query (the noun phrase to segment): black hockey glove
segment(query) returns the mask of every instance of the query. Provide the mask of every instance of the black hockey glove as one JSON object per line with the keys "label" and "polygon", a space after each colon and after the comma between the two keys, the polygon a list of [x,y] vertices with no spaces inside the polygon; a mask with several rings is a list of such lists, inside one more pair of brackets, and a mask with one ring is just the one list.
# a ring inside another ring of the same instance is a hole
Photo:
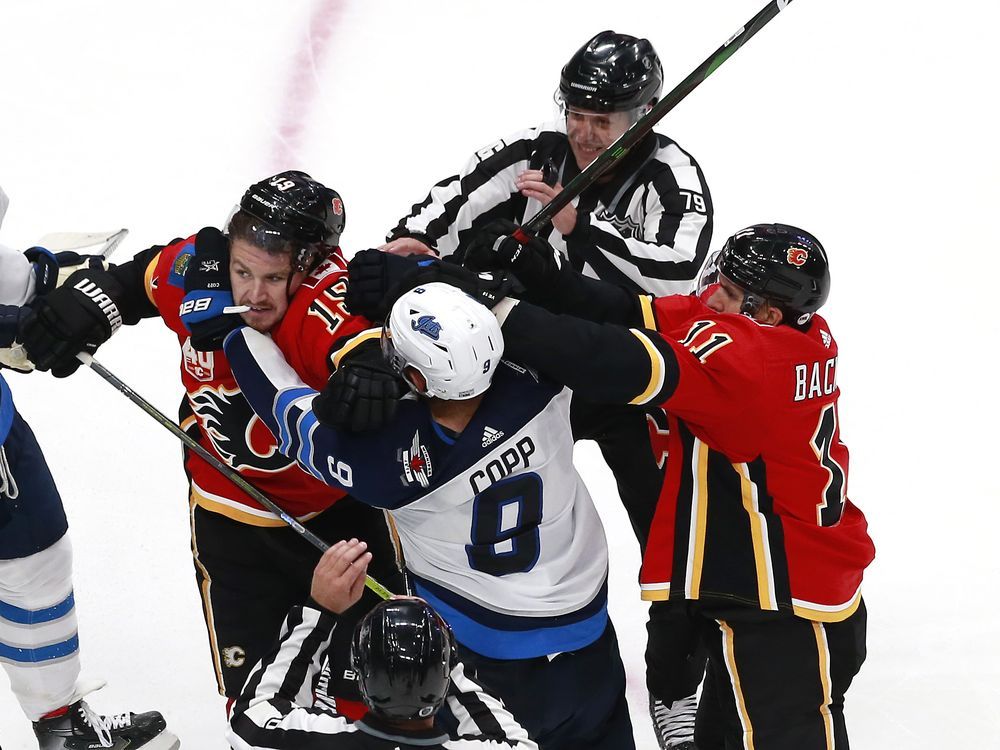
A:
{"label": "black hockey glove", "polygon": [[24,255],[32,266],[36,281],[35,292],[37,296],[43,296],[56,288],[59,275],[60,264],[56,255],[42,247],[32,247],[25,251]]}
{"label": "black hockey glove", "polygon": [[373,249],[357,252],[348,265],[349,276],[344,303],[346,308],[351,314],[365,317],[372,321],[382,321],[386,316],[392,304],[386,304],[386,294],[405,277],[416,270],[418,262],[427,259],[426,255],[399,256]]}
{"label": "black hockey glove", "polygon": [[537,292],[555,285],[559,267],[556,251],[543,239],[532,237],[524,244],[512,236],[519,227],[513,222],[501,219],[490,223],[472,239],[465,254],[464,265],[471,270],[478,271],[505,269],[512,271],[525,286],[528,291]]}
{"label": "black hockey glove", "polygon": [[403,279],[389,291],[387,298],[393,303],[406,292],[420,285],[435,282],[447,283],[461,290],[486,307],[491,308],[508,296],[522,294],[525,288],[514,275],[502,270],[486,271],[477,273],[453,262],[450,257],[443,260],[427,259],[418,262],[417,269]]}
{"label": "black hockey glove", "polygon": [[312,407],[319,421],[328,426],[348,432],[360,432],[377,430],[389,424],[395,415],[399,400],[408,390],[407,386],[385,361],[378,341],[370,341],[363,344],[340,364],[320,394],[314,399]]}
{"label": "black hockey glove", "polygon": [[109,273],[102,269],[78,270],[70,275],[64,284],[31,304],[33,313],[26,322],[19,337],[29,358],[39,370],[52,372],[55,377],[65,377],[76,371],[80,364],[76,357],[80,352],[92,353],[123,325],[120,306],[124,293],[121,284]]}
{"label": "black hockey glove", "polygon": [[244,324],[241,317],[232,311],[235,309],[229,272],[229,241],[221,231],[213,227],[205,227],[197,233],[195,244],[195,252],[184,276],[185,295],[180,310],[181,320],[191,335],[190,340],[192,348],[199,351],[214,351],[223,349],[223,341],[228,333]]}
{"label": "black hockey glove", "polygon": [[349,278],[345,304],[352,313],[362,315],[370,320],[383,320],[396,300],[406,292],[423,284],[438,282],[447,283],[462,290],[487,307],[492,307],[507,296],[523,292],[523,288],[516,278],[505,272],[475,273],[447,259],[442,260],[424,255],[400,257],[372,250],[358,252],[348,265]]}

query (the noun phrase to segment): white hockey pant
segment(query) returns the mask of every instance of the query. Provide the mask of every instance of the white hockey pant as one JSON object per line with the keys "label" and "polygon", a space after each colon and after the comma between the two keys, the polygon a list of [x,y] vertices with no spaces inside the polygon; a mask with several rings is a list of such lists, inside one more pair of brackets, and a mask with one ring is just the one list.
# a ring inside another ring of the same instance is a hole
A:
{"label": "white hockey pant", "polygon": [[12,689],[23,710],[30,720],[35,721],[45,714],[69,704],[76,698],[75,690],[80,667],[77,621],[72,588],[72,551],[69,535],[65,534],[60,540],[45,550],[24,558],[0,561],[0,661],[8,675]]}

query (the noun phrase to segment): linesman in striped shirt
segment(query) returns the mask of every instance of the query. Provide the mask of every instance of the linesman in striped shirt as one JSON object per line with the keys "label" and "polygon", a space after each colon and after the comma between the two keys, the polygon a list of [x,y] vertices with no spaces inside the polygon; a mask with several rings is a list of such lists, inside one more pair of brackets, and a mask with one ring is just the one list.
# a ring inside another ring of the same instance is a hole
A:
{"label": "linesman in striped shirt", "polygon": [[[561,116],[555,121],[517,132],[477,151],[460,172],[441,181],[391,231],[381,249],[394,254],[431,253],[462,256],[472,237],[492,221],[500,219],[521,224],[534,215],[658,101],[663,83],[662,64],[649,40],[604,30],[585,43],[563,68],[555,97]],[[713,226],[713,207],[706,180],[696,160],[668,136],[651,132],[609,172],[554,217],[551,227],[540,234],[564,261],[583,274],[658,297],[689,293],[708,252]],[[574,438],[596,440],[613,475],[639,544],[644,548],[662,480],[666,457],[667,419],[662,410],[591,404],[575,398],[572,417]],[[651,616],[662,621],[650,630],[649,663],[665,664],[664,654],[676,651],[681,665],[677,670],[652,670],[647,677],[653,696],[650,709],[658,726],[668,719],[672,701],[678,711],[692,708],[703,659],[686,660],[690,634],[683,620],[667,623],[665,611],[654,605]]]}
{"label": "linesman in striped shirt", "polygon": [[[357,625],[352,642],[352,659],[369,713],[356,723],[312,705],[314,690],[340,614],[360,600],[371,555],[365,543],[354,539],[338,542],[326,552],[315,569],[309,603],[291,609],[273,650],[256,665],[231,713],[228,740],[235,750],[266,748],[273,750],[397,750],[401,747],[443,748],[449,750],[537,750],[537,745],[497,699],[486,693],[468,676],[457,658],[452,631],[429,605],[416,598],[395,599],[380,603]],[[435,714],[446,705],[458,722],[459,739],[451,739],[435,726]]]}

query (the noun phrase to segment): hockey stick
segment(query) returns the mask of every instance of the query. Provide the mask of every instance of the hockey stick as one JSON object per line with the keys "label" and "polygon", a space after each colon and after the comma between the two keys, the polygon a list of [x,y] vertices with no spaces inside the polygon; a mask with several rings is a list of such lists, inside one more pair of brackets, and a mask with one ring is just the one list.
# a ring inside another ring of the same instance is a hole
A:
{"label": "hockey stick", "polygon": [[[91,356],[85,353],[79,353],[76,357],[182,441],[185,445],[252,498],[276,515],[301,536],[323,553],[331,546],[314,534],[235,471],[209,452],[170,419]],[[365,586],[384,599],[391,599],[393,594],[371,576],[366,575]]]}
{"label": "hockey stick", "polygon": [[107,260],[130,232],[126,227],[115,231],[103,232],[57,232],[44,235],[36,244],[55,252],[85,249],[97,245],[101,246],[97,253],[102,259]]}
{"label": "hockey stick", "polygon": [[526,242],[566,206],[626,155],[633,146],[652,130],[655,124],[719,67],[773,18],[790,4],[793,0],[769,0],[766,6],[741,28],[648,112],[640,118],[590,164],[571,180],[555,198],[515,231],[513,236],[520,242]]}

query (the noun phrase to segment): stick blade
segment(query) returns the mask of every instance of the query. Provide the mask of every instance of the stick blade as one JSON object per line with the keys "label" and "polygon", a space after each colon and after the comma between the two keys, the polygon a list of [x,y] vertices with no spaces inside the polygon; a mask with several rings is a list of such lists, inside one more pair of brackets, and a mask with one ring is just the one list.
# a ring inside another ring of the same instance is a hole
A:
{"label": "stick blade", "polygon": [[114,252],[129,233],[128,228],[122,228],[117,230],[104,232],[57,232],[44,235],[37,244],[55,252],[72,250],[76,251],[91,248],[95,249],[94,253],[106,259]]}

